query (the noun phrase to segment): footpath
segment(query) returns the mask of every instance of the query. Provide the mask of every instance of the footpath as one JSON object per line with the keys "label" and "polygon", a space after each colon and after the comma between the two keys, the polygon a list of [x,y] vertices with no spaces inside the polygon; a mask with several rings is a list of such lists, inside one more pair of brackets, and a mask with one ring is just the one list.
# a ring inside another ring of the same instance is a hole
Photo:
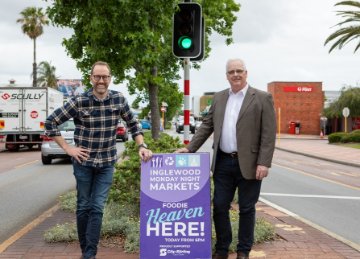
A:
{"label": "footpath", "polygon": [[[295,217],[270,206],[260,201],[257,206],[257,217],[262,217],[275,226],[277,238],[273,241],[255,245],[250,255],[250,258],[263,258],[286,259],[292,258],[301,259],[337,259],[343,258],[360,259],[360,244],[355,246],[351,246],[327,234],[316,227],[310,225]],[[74,215],[62,211],[55,207],[46,212],[37,220],[0,245],[0,258],[13,259],[17,258],[28,259],[78,259],[81,255],[79,246],[77,242],[71,243],[58,243],[50,244],[43,241],[43,232],[54,225],[76,219]],[[331,161],[342,164],[355,166],[360,168],[360,149],[349,148],[333,145],[329,145],[327,139],[322,139],[318,136],[288,135],[283,135],[277,139],[276,148],[282,150],[307,156]],[[127,254],[119,246],[110,244],[108,242],[99,244],[98,259],[134,259],[139,258],[139,254]],[[230,254],[229,259],[236,259],[236,254]]]}

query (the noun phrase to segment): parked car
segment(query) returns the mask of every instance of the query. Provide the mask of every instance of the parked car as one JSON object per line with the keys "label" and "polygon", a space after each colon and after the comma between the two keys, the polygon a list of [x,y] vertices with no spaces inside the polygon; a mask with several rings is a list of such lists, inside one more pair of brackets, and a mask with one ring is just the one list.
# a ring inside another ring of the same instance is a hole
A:
{"label": "parked car", "polygon": [[[176,132],[179,133],[184,130],[184,118],[183,116],[179,116],[177,119],[177,120],[175,124]],[[190,131],[193,135],[195,132],[195,120],[193,116],[190,116]]]}
{"label": "parked car", "polygon": [[[42,135],[41,154],[41,159],[43,164],[46,165],[51,164],[52,160],[52,159],[59,158],[70,158],[70,156],[66,154],[66,152],[55,142],[53,138],[47,137],[46,135]],[[74,137],[75,125],[73,120],[69,120],[58,126],[59,131],[60,131],[62,136],[69,145],[71,145],[75,146]]]}
{"label": "parked car", "polygon": [[128,141],[128,131],[126,125],[125,127],[125,122],[121,121],[119,121],[117,126],[116,135],[116,139],[120,139],[124,142]]}
{"label": "parked car", "polygon": [[151,129],[151,122],[149,120],[143,119],[144,120],[140,120],[140,122],[143,130],[144,129]]}
{"label": "parked car", "polygon": [[137,120],[137,125],[139,129],[142,129],[142,125],[140,121]]}
{"label": "parked car", "polygon": [[198,130],[200,127],[202,123],[202,121],[198,120],[195,122],[195,130]]}

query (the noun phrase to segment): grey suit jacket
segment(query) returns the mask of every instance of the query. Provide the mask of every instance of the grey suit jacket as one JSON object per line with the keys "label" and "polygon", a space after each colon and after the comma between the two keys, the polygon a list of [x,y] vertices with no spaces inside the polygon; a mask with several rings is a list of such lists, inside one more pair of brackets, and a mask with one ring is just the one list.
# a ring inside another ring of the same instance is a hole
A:
{"label": "grey suit jacket", "polygon": [[[271,164],[275,146],[276,130],[276,119],[273,101],[271,94],[263,91],[258,90],[249,86],[240,111],[238,116],[238,120],[236,126],[236,131],[238,158],[241,172],[244,178],[249,179],[255,179],[257,165],[263,165],[271,168]],[[214,133],[213,156],[211,168],[214,173],[216,158],[219,147],[221,137],[226,105],[229,94],[229,88],[215,94],[208,114],[204,119],[199,129],[196,133],[187,147],[190,152],[196,152],[212,133]]]}

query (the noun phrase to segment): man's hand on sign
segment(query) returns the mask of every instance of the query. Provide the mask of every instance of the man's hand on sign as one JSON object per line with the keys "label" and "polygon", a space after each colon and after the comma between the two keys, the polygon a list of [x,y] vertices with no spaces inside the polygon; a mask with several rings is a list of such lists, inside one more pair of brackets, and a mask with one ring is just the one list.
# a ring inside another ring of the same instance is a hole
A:
{"label": "man's hand on sign", "polygon": [[178,149],[173,153],[189,153],[190,151],[186,148],[185,147],[183,148]]}

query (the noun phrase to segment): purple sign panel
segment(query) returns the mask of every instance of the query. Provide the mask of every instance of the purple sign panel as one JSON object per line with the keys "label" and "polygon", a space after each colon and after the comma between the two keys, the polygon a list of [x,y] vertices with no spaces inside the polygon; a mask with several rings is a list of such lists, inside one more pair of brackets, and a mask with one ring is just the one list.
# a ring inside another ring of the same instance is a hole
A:
{"label": "purple sign panel", "polygon": [[187,258],[207,259],[211,259],[211,222],[210,199],[210,182],[209,153],[190,153],[186,154],[182,153],[172,154],[155,154],[150,161],[142,163],[141,170],[140,239],[140,259],[173,258],[189,259]]}

